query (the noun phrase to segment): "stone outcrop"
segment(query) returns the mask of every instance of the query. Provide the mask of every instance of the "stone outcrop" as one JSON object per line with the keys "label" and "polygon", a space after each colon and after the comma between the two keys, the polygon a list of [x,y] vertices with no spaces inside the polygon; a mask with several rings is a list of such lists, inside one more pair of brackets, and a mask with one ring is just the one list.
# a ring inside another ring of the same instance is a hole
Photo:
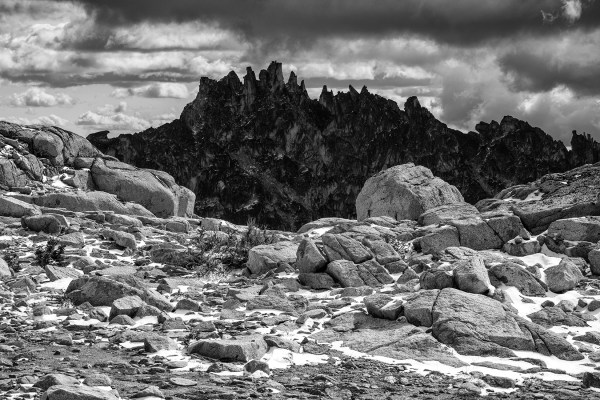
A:
{"label": "stone outcrop", "polygon": [[[522,232],[523,226],[519,218],[509,213],[480,214],[475,207],[467,203],[455,203],[435,207],[425,212],[419,217],[419,221],[422,225],[445,224],[454,227],[458,235],[457,238],[461,246],[467,247],[476,250],[496,249],[501,248],[504,243],[518,235]],[[440,245],[430,247],[443,250]],[[454,241],[446,239],[449,246]]]}
{"label": "stone outcrop", "polygon": [[104,155],[86,139],[76,134],[56,127],[38,126],[23,126],[0,121],[0,191],[17,191],[19,195],[11,194],[16,200],[3,200],[2,215],[11,216],[30,215],[34,211],[16,201],[52,208],[63,207],[73,211],[111,211],[122,214],[167,217],[177,216],[192,217],[196,197],[192,191],[176,184],[172,176],[165,172],[134,167]]}
{"label": "stone outcrop", "polygon": [[119,199],[123,201],[134,202],[142,205],[158,217],[181,216],[192,216],[195,200],[195,195],[189,189],[176,185],[172,178],[158,171],[140,169],[121,162],[95,158],[90,170],[93,181],[98,190],[116,194]]}
{"label": "stone outcrop", "polygon": [[545,175],[539,179],[526,185],[518,185],[509,187],[501,191],[493,198],[481,200],[476,205],[480,211],[501,210],[510,210],[520,217],[525,227],[534,234],[538,234],[544,231],[555,221],[559,220],[600,215],[600,202],[598,195],[600,188],[600,163],[575,168],[566,172]]}
{"label": "stone outcrop", "polygon": [[455,187],[434,176],[429,169],[409,163],[393,167],[380,172],[366,181],[356,200],[356,210],[359,221],[370,217],[389,216],[398,220],[409,219],[416,220],[424,211],[435,207],[464,201],[463,197]]}

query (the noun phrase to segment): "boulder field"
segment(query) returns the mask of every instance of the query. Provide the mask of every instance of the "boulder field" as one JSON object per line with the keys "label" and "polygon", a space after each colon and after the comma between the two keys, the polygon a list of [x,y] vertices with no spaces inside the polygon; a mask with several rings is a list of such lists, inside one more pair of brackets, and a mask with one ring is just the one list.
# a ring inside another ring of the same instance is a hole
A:
{"label": "boulder field", "polygon": [[[600,219],[583,206],[567,215],[551,211],[544,225],[532,225],[522,211],[552,203],[553,189],[497,198],[476,207],[465,202],[457,189],[414,163],[395,166],[367,181],[356,203],[359,220],[324,217],[293,231],[269,230],[191,214],[194,196],[162,172],[135,168],[106,156],[60,129],[4,125],[2,159],[7,166],[0,198],[0,398],[60,399],[79,400],[219,398],[336,399],[474,398],[481,395],[502,398],[600,399],[600,321],[596,318],[600,307]],[[580,201],[596,204],[587,196],[594,179],[582,171],[598,167],[591,165],[577,171],[585,186],[569,180],[570,191],[583,190]],[[39,176],[29,173],[19,157],[39,160]]]}
{"label": "boulder field", "polygon": [[[123,163],[102,153],[86,139],[76,134],[56,127],[38,126],[23,126],[0,121],[0,188],[3,197],[10,196],[27,203],[47,208],[64,208],[70,211],[112,211],[119,214],[141,215],[163,217],[177,216],[192,217],[196,196],[187,188],[177,185],[172,177],[165,172],[139,168]],[[12,216],[20,216],[17,211],[13,211]]]}

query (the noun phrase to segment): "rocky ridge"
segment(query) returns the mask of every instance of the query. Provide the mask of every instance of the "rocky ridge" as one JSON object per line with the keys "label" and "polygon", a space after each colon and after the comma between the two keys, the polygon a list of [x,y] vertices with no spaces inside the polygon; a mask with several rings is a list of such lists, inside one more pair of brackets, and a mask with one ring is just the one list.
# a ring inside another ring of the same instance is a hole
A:
{"label": "rocky ridge", "polygon": [[[474,398],[483,395],[500,398],[600,399],[600,320],[600,217],[580,213],[550,222],[548,228],[535,236],[528,231],[525,221],[505,204],[487,212],[457,199],[441,202],[437,192],[420,189],[450,185],[436,180],[428,170],[407,163],[384,172],[393,176],[371,191],[374,205],[383,200],[388,205],[381,214],[359,220],[328,218],[311,221],[296,232],[268,231],[211,218],[157,217],[135,202],[120,210],[104,209],[114,203],[73,203],[76,209],[47,208],[20,200],[13,191],[0,192],[0,397],[12,399],[78,400],[223,398],[334,399]],[[56,194],[73,192],[49,180],[30,182],[20,189]],[[408,198],[423,212],[414,219],[399,218]],[[575,198],[577,190],[599,190],[574,179],[569,185]],[[594,165],[568,172],[587,180]],[[376,193],[396,193],[392,203]],[[98,155],[104,165],[115,161]],[[543,196],[527,199],[531,206]]]}
{"label": "rocky ridge", "polygon": [[410,162],[427,167],[438,177],[457,187],[468,202],[474,203],[512,185],[534,181],[549,173],[563,172],[581,165],[600,161],[600,147],[591,137],[574,133],[571,151],[539,129],[507,115],[499,122],[479,123],[473,132],[466,133],[451,129],[437,119],[412,96],[401,108],[394,102],[371,93],[364,86],[360,91],[353,89],[335,94],[324,87],[318,101],[310,99],[303,84],[292,71],[286,83],[280,63],[274,62],[257,75],[250,67],[242,80],[233,71],[219,81],[201,78],[197,97],[185,107],[179,119],[165,125],[138,133],[109,138],[107,132],[92,134],[87,138],[105,153],[139,167],[163,170],[171,174],[178,183],[191,189],[197,196],[196,213],[201,216],[222,218],[240,224],[253,217],[261,224],[290,230],[310,221],[324,217],[355,218],[354,202],[367,178],[392,166]]}

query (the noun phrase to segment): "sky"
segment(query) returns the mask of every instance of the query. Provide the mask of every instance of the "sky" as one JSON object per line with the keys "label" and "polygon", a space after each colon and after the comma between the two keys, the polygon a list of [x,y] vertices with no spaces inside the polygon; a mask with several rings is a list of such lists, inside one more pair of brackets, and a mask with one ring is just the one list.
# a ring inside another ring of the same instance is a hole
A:
{"label": "sky", "polygon": [[185,105],[194,99],[201,76],[219,79],[232,70],[242,77],[247,66],[252,66],[257,74],[273,60],[282,62],[285,76],[292,71],[305,80],[310,97],[317,99],[324,84],[335,91],[347,91],[349,84],[395,100],[402,107],[407,97],[415,95],[436,117],[454,128],[469,132],[480,121],[501,120],[506,114],[525,120],[568,144],[573,130],[589,133],[600,142],[600,0],[168,0],[0,0],[0,119],[25,124],[53,124],[83,135],[107,129],[114,134],[138,132],[177,119]]}

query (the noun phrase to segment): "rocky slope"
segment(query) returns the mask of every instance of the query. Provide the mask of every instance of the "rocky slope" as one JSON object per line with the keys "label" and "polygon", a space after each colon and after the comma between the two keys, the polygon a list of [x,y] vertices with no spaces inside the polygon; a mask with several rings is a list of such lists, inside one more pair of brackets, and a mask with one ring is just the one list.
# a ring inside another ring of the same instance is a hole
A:
{"label": "rocky slope", "polygon": [[185,107],[179,119],[160,127],[135,134],[109,138],[106,131],[91,135],[87,138],[105,153],[136,166],[163,170],[173,175],[178,183],[192,189],[197,196],[196,212],[200,215],[218,217],[243,224],[251,216],[262,224],[290,229],[317,218],[334,216],[346,218],[355,216],[354,202],[365,180],[374,174],[391,166],[410,162],[427,167],[437,176],[456,186],[470,203],[496,194],[508,186],[533,181],[550,172],[562,172],[579,165],[599,160],[600,148],[589,136],[574,134],[571,151],[542,131],[512,117],[505,117],[499,122],[479,123],[475,132],[463,133],[449,128],[420,105],[416,97],[409,98],[401,109],[392,101],[371,93],[364,86],[360,92],[351,87],[348,92],[335,94],[324,87],[319,100],[311,100],[293,72],[285,83],[280,63],[273,62],[267,69],[259,72],[258,80],[250,67],[242,80],[233,72],[218,81],[202,77],[197,98]]}
{"label": "rocky slope", "polygon": [[[282,399],[469,399],[481,397],[525,399],[600,399],[600,217],[590,216],[583,207],[574,218],[556,219],[538,236],[531,236],[521,218],[497,198],[504,205],[482,212],[459,198],[440,197],[434,188],[445,187],[448,194],[455,191],[423,168],[408,164],[388,169],[382,174],[395,177],[367,185],[372,213],[360,221],[329,217],[308,223],[296,232],[267,231],[210,218],[154,217],[141,205],[112,209],[112,203],[75,202],[62,209],[22,202],[14,191],[0,193],[0,398],[46,400],[195,399],[263,398]],[[571,195],[599,192],[600,183],[590,179],[597,164],[568,172]],[[49,181],[28,183],[21,191],[69,192],[73,189],[58,188]],[[392,204],[381,193],[395,193]],[[413,214],[415,209],[425,210],[414,221]],[[551,174],[539,182],[554,182]],[[528,198],[530,205],[543,200]],[[415,207],[405,209],[408,199]]]}
{"label": "rocky slope", "polygon": [[[192,216],[196,196],[189,189],[177,185],[171,175],[161,171],[138,168],[105,155],[84,138],[76,134],[56,127],[38,126],[23,126],[0,121],[0,193],[11,192],[11,197],[19,201],[48,208],[65,207],[72,211],[109,210],[119,213],[162,217],[177,216]],[[14,216],[20,216],[19,206],[12,205]],[[4,207],[10,206],[5,202]]]}
{"label": "rocky slope", "polygon": [[551,223],[559,219],[586,216],[595,216],[600,215],[600,163],[582,166],[566,172],[546,175],[535,181],[527,184],[511,186],[503,190],[493,198],[481,200],[476,207],[481,211],[504,211],[509,210],[520,217],[526,227],[534,233],[539,233],[547,229]]}

